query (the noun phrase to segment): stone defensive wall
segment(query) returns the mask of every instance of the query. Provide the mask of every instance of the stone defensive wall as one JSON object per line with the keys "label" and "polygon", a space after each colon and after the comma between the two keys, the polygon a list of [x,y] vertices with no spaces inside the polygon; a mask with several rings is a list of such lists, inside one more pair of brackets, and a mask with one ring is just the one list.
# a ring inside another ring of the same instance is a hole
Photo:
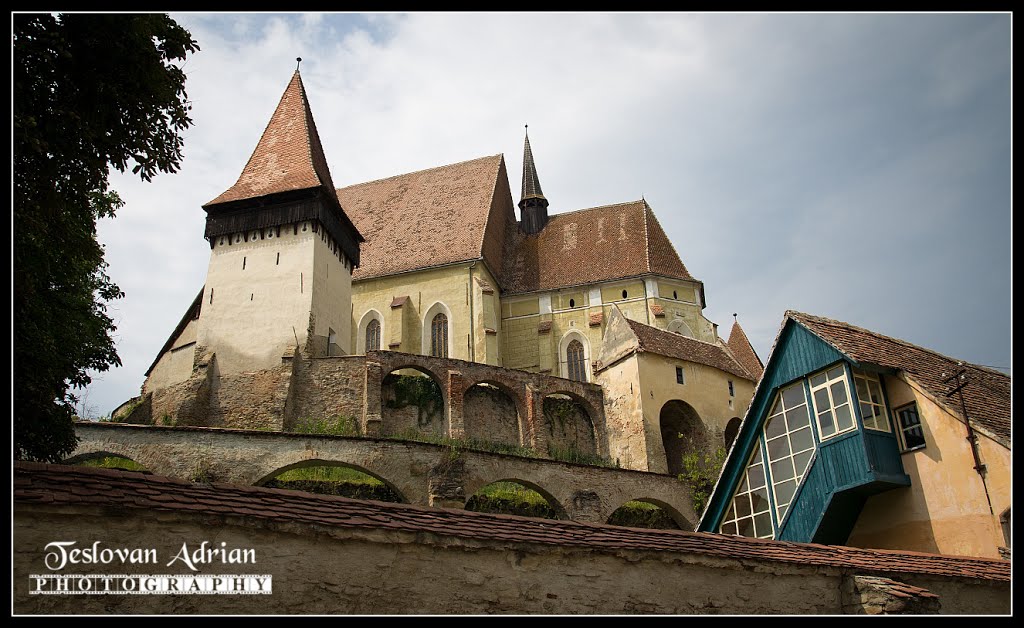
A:
{"label": "stone defensive wall", "polygon": [[109,423],[79,422],[74,425],[80,444],[65,463],[74,463],[101,456],[116,456],[131,459],[155,474],[188,480],[214,481],[240,485],[260,485],[284,471],[301,467],[330,465],[345,466],[373,476],[388,485],[406,504],[462,509],[478,490],[496,481],[512,481],[537,491],[549,502],[559,519],[605,523],[614,511],[628,501],[642,501],[660,506],[683,530],[693,530],[698,520],[687,487],[673,476],[615,468],[586,465],[492,453],[419,442],[379,438],[330,436],[253,430],[175,426],[149,426]]}
{"label": "stone defensive wall", "polygon": [[[116,470],[15,462],[13,484],[12,611],[17,614],[653,614],[792,615],[903,614],[1006,615],[1011,613],[1011,561],[793,543],[673,530],[649,530],[349,499],[268,488],[191,482]],[[32,594],[37,588],[53,589],[53,581],[31,575],[124,574],[110,586],[122,588],[132,575],[147,588],[147,575],[259,575],[269,595],[72,595]],[[77,548],[152,550],[154,561],[56,566],[45,561],[48,543],[69,542]],[[194,553],[203,543],[236,551],[245,561],[210,560],[196,565],[197,573],[172,560],[185,549]],[[245,471],[253,478],[260,473],[254,465]],[[167,435],[200,433],[162,430]],[[133,431],[108,429],[109,434]]]}

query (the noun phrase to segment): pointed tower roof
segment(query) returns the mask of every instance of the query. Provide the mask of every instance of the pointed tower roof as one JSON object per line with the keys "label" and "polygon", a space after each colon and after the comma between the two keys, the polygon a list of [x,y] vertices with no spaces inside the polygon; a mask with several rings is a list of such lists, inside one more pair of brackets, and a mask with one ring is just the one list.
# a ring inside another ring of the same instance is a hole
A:
{"label": "pointed tower roof", "polygon": [[734,314],[734,324],[732,327],[726,344],[738,362],[748,371],[754,376],[755,382],[762,375],[764,367],[740,325]]}
{"label": "pointed tower roof", "polygon": [[521,199],[519,203],[520,207],[529,199],[543,199],[546,204],[547,199],[543,194],[537,173],[528,136],[528,126],[527,128],[524,147],[524,155]]}
{"label": "pointed tower roof", "polygon": [[336,200],[336,194],[299,71],[296,69],[258,143],[249,160],[235,184],[203,207],[277,194],[321,187]]}

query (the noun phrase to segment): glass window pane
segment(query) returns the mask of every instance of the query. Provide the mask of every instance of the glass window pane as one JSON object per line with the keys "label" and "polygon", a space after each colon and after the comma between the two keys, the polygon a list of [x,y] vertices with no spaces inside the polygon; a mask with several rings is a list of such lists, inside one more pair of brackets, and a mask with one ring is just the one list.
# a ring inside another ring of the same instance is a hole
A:
{"label": "glass window pane", "polygon": [[779,504],[789,504],[795,491],[797,484],[795,480],[791,480],[775,485],[775,494]]}
{"label": "glass window pane", "polygon": [[829,380],[840,378],[844,375],[844,368],[840,365],[827,370],[829,371],[826,374]]}
{"label": "glass window pane", "polygon": [[760,464],[749,469],[748,470],[748,477],[751,490],[765,486],[765,480],[763,468]]}
{"label": "glass window pane", "polygon": [[798,384],[785,389],[782,394],[786,409],[805,403],[802,384]]}
{"label": "glass window pane", "polygon": [[869,421],[869,419],[873,419],[875,412],[875,406],[871,405],[872,404],[862,402],[860,405],[860,409],[862,417],[866,425]]}
{"label": "glass window pane", "polygon": [[813,439],[811,429],[808,427],[790,434],[791,447],[794,452],[798,452],[810,449],[813,449]]}
{"label": "glass window pane", "polygon": [[751,459],[751,464],[757,464],[762,462],[761,454],[760,449],[760,444],[758,443],[755,447],[754,452]]}
{"label": "glass window pane", "polygon": [[870,393],[870,398],[872,402],[880,405],[883,404],[883,398],[881,392],[880,385],[876,382],[872,380],[869,380],[868,385]]}
{"label": "glass window pane", "polygon": [[750,501],[747,495],[740,495],[733,501],[736,508],[736,516],[740,518],[748,516],[751,514],[750,505]]}
{"label": "glass window pane", "polygon": [[849,405],[845,404],[836,408],[835,413],[839,430],[841,431],[852,427],[854,423],[851,411]]}
{"label": "glass window pane", "polygon": [[803,405],[791,410],[786,413],[786,420],[789,431],[794,431],[800,429],[809,425],[809,420],[806,405]]}
{"label": "glass window pane", "polygon": [[831,405],[827,389],[822,388],[814,392],[814,398],[816,409],[820,412],[830,409]]}
{"label": "glass window pane", "polygon": [[764,513],[754,517],[754,524],[756,536],[760,538],[767,537],[773,534],[770,513]]}
{"label": "glass window pane", "polygon": [[738,534],[747,537],[754,537],[753,519],[748,518],[747,519],[743,519],[737,522],[738,528]]}
{"label": "glass window pane", "polygon": [[834,382],[830,387],[832,394],[832,400],[835,405],[839,405],[847,402],[848,401],[846,385],[845,382]]}
{"label": "glass window pane", "polygon": [[788,439],[784,436],[775,439],[769,440],[767,444],[769,460],[779,460],[790,455],[790,451]]}
{"label": "glass window pane", "polygon": [[786,429],[785,420],[783,415],[778,415],[771,418],[766,422],[765,431],[766,438],[772,438],[783,434]]}
{"label": "glass window pane", "polygon": [[777,516],[781,520],[783,519],[788,511],[788,504],[780,508]]}
{"label": "glass window pane", "polygon": [[725,515],[724,520],[727,521],[731,520],[735,518],[735,511],[733,503],[730,503],[729,507]]}
{"label": "glass window pane", "polygon": [[736,535],[738,534],[736,522],[731,522],[723,525],[721,531],[723,534]]}
{"label": "glass window pane", "polygon": [[814,376],[810,378],[810,383],[812,388],[815,388],[823,384],[827,381],[826,377],[824,373],[819,374]]}
{"label": "glass window pane", "polygon": [[775,401],[770,412],[769,411],[769,416],[777,414],[783,412],[782,400],[781,396],[777,396]]}
{"label": "glass window pane", "polygon": [[858,399],[863,400],[867,400],[869,399],[866,380],[862,378],[855,378],[855,385]]}
{"label": "glass window pane", "polygon": [[797,454],[794,458],[794,462],[797,472],[801,476],[806,472],[808,464],[813,455],[813,450]]}
{"label": "glass window pane", "polygon": [[768,511],[770,507],[768,497],[767,488],[761,488],[751,493],[750,496],[752,504],[752,511],[756,513]]}
{"label": "glass window pane", "polygon": [[788,480],[794,477],[794,473],[791,460],[787,458],[778,462],[772,463],[771,468],[772,478],[773,482],[777,483],[784,480]]}
{"label": "glass window pane", "polygon": [[742,476],[740,484],[737,490],[737,493],[746,493],[749,489],[748,483],[746,475]]}
{"label": "glass window pane", "polygon": [[822,436],[824,437],[835,433],[836,431],[832,415],[830,411],[826,411],[818,416],[818,420],[821,427]]}

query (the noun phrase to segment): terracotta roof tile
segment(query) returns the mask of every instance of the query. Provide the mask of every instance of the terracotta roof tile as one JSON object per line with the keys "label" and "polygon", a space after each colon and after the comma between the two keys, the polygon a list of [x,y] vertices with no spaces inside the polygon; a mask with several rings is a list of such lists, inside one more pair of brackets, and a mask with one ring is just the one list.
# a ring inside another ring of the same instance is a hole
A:
{"label": "terracotta roof tile", "polygon": [[[943,381],[961,369],[957,360],[899,339],[889,337],[841,321],[788,310],[785,316],[796,321],[855,361],[901,370],[922,386],[939,402],[955,415],[963,417],[958,398],[945,395],[952,387]],[[962,389],[965,404],[972,424],[980,425],[1009,444],[1011,430],[1010,377],[986,367],[963,362],[969,384]]]}
{"label": "terracotta roof tile", "polygon": [[353,279],[358,280],[458,262],[484,258],[493,274],[501,276],[501,247],[505,238],[504,228],[515,220],[503,157],[496,155],[345,187],[337,191],[342,206],[365,239],[361,246],[361,263],[353,273]]}
{"label": "terracotta roof tile", "polygon": [[650,309],[652,314],[656,317],[662,318],[665,317],[665,312],[664,308],[660,305],[656,304],[651,304]]}
{"label": "terracotta roof tile", "polygon": [[541,321],[538,325],[538,333],[550,333],[552,326],[552,321]]}
{"label": "terracotta roof tile", "polygon": [[693,281],[647,203],[641,200],[631,202],[551,215],[543,230],[533,235],[526,235],[518,229],[509,230],[506,245],[503,288],[506,294],[526,293],[631,277],[652,273]]}
{"label": "terracotta roof tile", "polygon": [[764,367],[760,359],[757,355],[737,320],[735,320],[730,332],[728,340],[726,344],[735,359],[752,375],[755,382],[761,377]]}
{"label": "terracotta roof tile", "polygon": [[589,320],[589,326],[592,327],[600,326],[603,322],[604,318],[603,312],[599,312],[590,315]]}
{"label": "terracotta roof tile", "polygon": [[400,296],[398,297],[394,297],[390,305],[392,309],[404,306],[409,300],[409,296]]}
{"label": "terracotta roof tile", "polygon": [[[15,514],[20,504],[87,504],[116,510],[187,511],[210,516],[245,515],[249,518],[344,528],[392,529],[445,537],[504,542],[526,542],[596,551],[667,551],[720,557],[740,561],[762,561],[850,569],[881,575],[912,573],[1010,582],[1011,574],[1010,561],[786,542],[707,533],[666,530],[652,530],[500,515],[361,500],[276,489],[216,484],[194,484],[177,481],[162,482],[155,476],[93,468],[14,462],[14,494]],[[141,492],[145,487],[156,490],[163,499]],[[120,493],[97,489],[100,485],[115,487]]]}
{"label": "terracotta roof tile", "polygon": [[334,187],[299,72],[296,70],[262,136],[240,176],[234,185],[203,207],[277,193],[308,189],[323,186],[328,194],[334,195]]}
{"label": "terracotta roof tile", "polygon": [[659,329],[627,318],[626,320],[637,338],[640,350],[710,366],[749,380],[753,377],[725,350],[720,346]]}

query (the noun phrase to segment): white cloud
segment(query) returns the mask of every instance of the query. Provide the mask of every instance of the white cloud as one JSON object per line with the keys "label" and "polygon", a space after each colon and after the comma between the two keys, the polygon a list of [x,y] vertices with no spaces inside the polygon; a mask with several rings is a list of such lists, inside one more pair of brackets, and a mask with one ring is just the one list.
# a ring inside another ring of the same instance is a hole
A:
{"label": "white cloud", "polygon": [[[297,57],[335,183],[340,186],[502,152],[517,201],[524,123],[529,123],[540,180],[555,212],[647,197],[689,270],[706,284],[708,315],[727,331],[735,311],[763,360],[787,307],[834,316],[982,363],[1009,365],[1009,240],[986,241],[1009,227],[1009,16],[420,13],[362,15],[175,14],[203,48],[185,66],[195,125],[185,133],[185,160],[181,171],[144,184],[126,175],[113,178],[128,205],[100,227],[112,276],[128,296],[115,304],[122,367],[102,375],[89,397],[104,413],[139,391],[144,372],[204,281],[209,248],[202,237],[205,215],[200,207],[232,184],[248,159],[294,69]],[[976,273],[988,280],[959,285],[918,309],[890,289],[872,302],[854,289],[892,272],[934,292]],[[849,240],[858,214],[870,218],[872,229],[905,231],[913,247],[897,247],[898,236],[885,234],[867,259],[854,259]],[[974,248],[949,265],[946,252],[971,226],[964,213],[980,224],[969,239]],[[992,323],[970,327],[959,323],[985,306]],[[814,285],[824,274],[834,275],[827,290]]]}

